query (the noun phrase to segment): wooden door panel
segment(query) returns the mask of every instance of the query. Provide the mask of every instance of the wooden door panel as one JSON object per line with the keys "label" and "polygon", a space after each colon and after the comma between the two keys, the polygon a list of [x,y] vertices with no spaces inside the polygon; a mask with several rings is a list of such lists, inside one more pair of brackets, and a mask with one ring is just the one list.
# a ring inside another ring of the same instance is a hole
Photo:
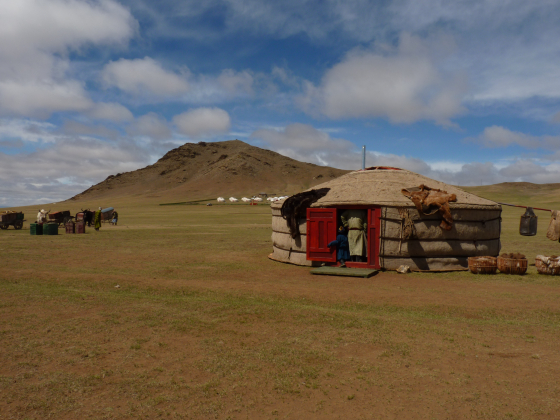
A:
{"label": "wooden door panel", "polygon": [[337,217],[336,209],[319,209],[309,208],[307,211],[307,260],[330,262],[336,262],[336,247],[329,248],[327,244],[336,239]]}

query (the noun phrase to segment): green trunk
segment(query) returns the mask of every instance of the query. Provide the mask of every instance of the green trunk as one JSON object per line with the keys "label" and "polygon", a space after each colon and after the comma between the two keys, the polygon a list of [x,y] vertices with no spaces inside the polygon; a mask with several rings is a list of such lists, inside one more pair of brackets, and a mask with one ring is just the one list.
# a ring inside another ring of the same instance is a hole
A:
{"label": "green trunk", "polygon": [[30,224],[30,234],[33,235],[43,235],[43,225],[38,224],[34,223],[35,224]]}
{"label": "green trunk", "polygon": [[44,224],[43,227],[43,234],[46,235],[58,235],[58,224],[54,223],[50,223],[48,224]]}

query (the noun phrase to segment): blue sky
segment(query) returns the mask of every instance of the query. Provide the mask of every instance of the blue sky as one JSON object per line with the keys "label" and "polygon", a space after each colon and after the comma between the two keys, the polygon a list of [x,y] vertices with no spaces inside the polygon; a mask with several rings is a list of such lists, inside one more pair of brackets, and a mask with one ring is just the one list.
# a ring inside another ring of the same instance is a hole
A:
{"label": "blue sky", "polygon": [[188,142],[238,139],[304,161],[348,169],[359,169],[361,145],[368,147],[367,165],[397,165],[457,185],[479,185],[509,181],[560,182],[560,2],[544,0],[464,1],[424,0],[373,1],[359,0],[290,0],[273,2],[261,0],[119,0],[0,0],[0,207],[64,200],[113,174],[145,167],[173,148]]}

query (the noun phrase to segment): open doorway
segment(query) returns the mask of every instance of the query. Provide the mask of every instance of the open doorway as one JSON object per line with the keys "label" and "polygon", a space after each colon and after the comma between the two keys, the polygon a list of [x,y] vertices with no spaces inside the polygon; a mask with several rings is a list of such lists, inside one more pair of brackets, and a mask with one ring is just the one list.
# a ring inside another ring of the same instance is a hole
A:
{"label": "open doorway", "polygon": [[338,265],[336,257],[336,247],[328,248],[328,243],[336,239],[338,227],[344,224],[344,217],[347,222],[349,216],[361,216],[365,227],[363,231],[364,249],[360,261],[347,261],[346,267],[375,268],[380,268],[379,261],[379,245],[381,208],[376,206],[367,207],[361,206],[345,206],[334,208],[311,208],[307,210],[307,259],[313,261],[320,261],[330,265]]}

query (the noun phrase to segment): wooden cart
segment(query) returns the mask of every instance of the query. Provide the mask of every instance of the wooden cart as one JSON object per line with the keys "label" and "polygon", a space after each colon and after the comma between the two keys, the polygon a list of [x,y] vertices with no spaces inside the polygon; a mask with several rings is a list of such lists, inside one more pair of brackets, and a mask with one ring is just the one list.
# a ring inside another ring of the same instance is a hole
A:
{"label": "wooden cart", "polygon": [[9,228],[9,226],[13,226],[17,230],[22,229],[24,220],[24,213],[20,212],[8,212],[4,213],[0,213],[0,229],[5,230]]}
{"label": "wooden cart", "polygon": [[74,218],[74,216],[71,216],[70,211],[60,211],[56,212],[50,213],[48,215],[48,222],[51,223],[57,223],[59,228],[62,225],[66,225],[66,223]]}

